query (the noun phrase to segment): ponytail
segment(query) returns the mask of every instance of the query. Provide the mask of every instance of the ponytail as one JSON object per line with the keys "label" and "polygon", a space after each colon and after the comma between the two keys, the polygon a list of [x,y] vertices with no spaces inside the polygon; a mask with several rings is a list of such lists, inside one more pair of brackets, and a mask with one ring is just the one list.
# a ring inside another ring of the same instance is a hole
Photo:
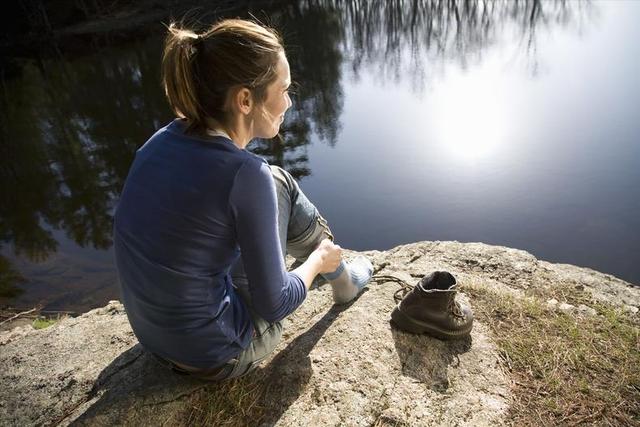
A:
{"label": "ponytail", "polygon": [[165,93],[174,112],[179,118],[186,118],[190,121],[199,121],[202,117],[202,109],[199,103],[196,87],[197,69],[194,64],[200,37],[193,31],[186,29],[178,28],[174,22],[169,25],[162,60],[162,77]]}

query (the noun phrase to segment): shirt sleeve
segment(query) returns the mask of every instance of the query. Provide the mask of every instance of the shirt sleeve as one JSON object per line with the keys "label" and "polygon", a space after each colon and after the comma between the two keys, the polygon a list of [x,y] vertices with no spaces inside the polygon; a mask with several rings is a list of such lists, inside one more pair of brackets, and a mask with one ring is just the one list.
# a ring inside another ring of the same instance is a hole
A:
{"label": "shirt sleeve", "polygon": [[306,298],[307,290],[302,279],[294,273],[287,272],[281,251],[277,220],[277,199],[274,181],[268,163],[249,158],[240,168],[236,175],[229,197],[231,213],[235,220],[236,233],[249,285],[249,289],[254,310],[269,323],[281,320],[296,309]]}

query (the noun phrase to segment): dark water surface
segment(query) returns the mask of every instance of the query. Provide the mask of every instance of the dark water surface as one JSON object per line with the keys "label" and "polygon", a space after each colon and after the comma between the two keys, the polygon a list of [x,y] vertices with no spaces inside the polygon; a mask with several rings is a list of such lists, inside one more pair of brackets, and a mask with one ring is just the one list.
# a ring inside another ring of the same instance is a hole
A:
{"label": "dark water surface", "polygon": [[[527,250],[541,259],[590,267],[640,285],[640,2],[503,2],[473,3],[417,0],[409,2],[363,1],[360,6],[330,1],[273,4],[260,14],[284,32],[294,79],[299,84],[283,128],[282,141],[255,141],[249,148],[293,173],[332,226],[340,245],[355,249],[387,249],[399,244],[423,240],[479,241]],[[108,33],[78,36],[78,41],[25,59],[14,60],[3,70],[0,235],[0,287],[24,290],[0,304],[27,309],[40,302],[51,310],[84,311],[118,297],[111,247],[112,213],[135,151],[154,131],[172,119],[159,84],[159,64],[163,30],[156,21],[127,39]]]}

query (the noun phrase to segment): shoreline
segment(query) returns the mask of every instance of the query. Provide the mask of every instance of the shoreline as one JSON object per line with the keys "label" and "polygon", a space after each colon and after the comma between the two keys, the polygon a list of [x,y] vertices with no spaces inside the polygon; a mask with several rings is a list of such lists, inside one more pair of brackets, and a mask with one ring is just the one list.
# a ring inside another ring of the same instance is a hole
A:
{"label": "shoreline", "polygon": [[[0,332],[7,331],[19,326],[23,326],[32,322],[36,319],[58,320],[62,317],[78,317],[93,310],[101,308],[109,304],[109,301],[116,300],[120,298],[108,298],[102,303],[83,311],[65,310],[41,310],[47,304],[26,308],[14,308],[7,304],[0,308]],[[510,250],[514,250],[526,254],[540,262],[546,263],[555,266],[560,269],[577,269],[582,270],[585,275],[594,274],[606,279],[613,280],[630,288],[640,290],[640,286],[619,278],[612,274],[606,273],[587,267],[582,267],[566,263],[555,263],[537,259],[535,256],[524,250],[497,245],[491,245],[479,242],[437,241],[421,241],[412,243],[403,244],[384,250],[347,251],[347,253],[368,255],[383,253],[394,253],[409,245],[419,245],[424,244],[437,245],[442,244],[463,245],[479,245],[497,249]],[[611,295],[612,302],[616,305],[626,305],[623,299],[616,301],[616,296]],[[25,313],[14,320],[6,321],[12,316],[20,313]],[[290,267],[293,262],[293,258],[287,257],[287,266]],[[464,261],[473,266],[475,260],[471,259]],[[633,308],[627,309],[633,314],[638,313]],[[640,310],[640,304],[637,306],[630,306]]]}

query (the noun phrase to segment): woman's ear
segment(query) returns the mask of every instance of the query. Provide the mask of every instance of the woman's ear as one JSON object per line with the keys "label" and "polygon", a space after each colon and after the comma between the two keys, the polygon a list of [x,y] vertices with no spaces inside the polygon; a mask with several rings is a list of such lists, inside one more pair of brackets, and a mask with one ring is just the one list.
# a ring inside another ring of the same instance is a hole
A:
{"label": "woman's ear", "polygon": [[243,87],[238,90],[232,98],[232,109],[236,112],[246,115],[250,114],[252,110],[253,106],[253,99],[251,91],[247,87]]}

